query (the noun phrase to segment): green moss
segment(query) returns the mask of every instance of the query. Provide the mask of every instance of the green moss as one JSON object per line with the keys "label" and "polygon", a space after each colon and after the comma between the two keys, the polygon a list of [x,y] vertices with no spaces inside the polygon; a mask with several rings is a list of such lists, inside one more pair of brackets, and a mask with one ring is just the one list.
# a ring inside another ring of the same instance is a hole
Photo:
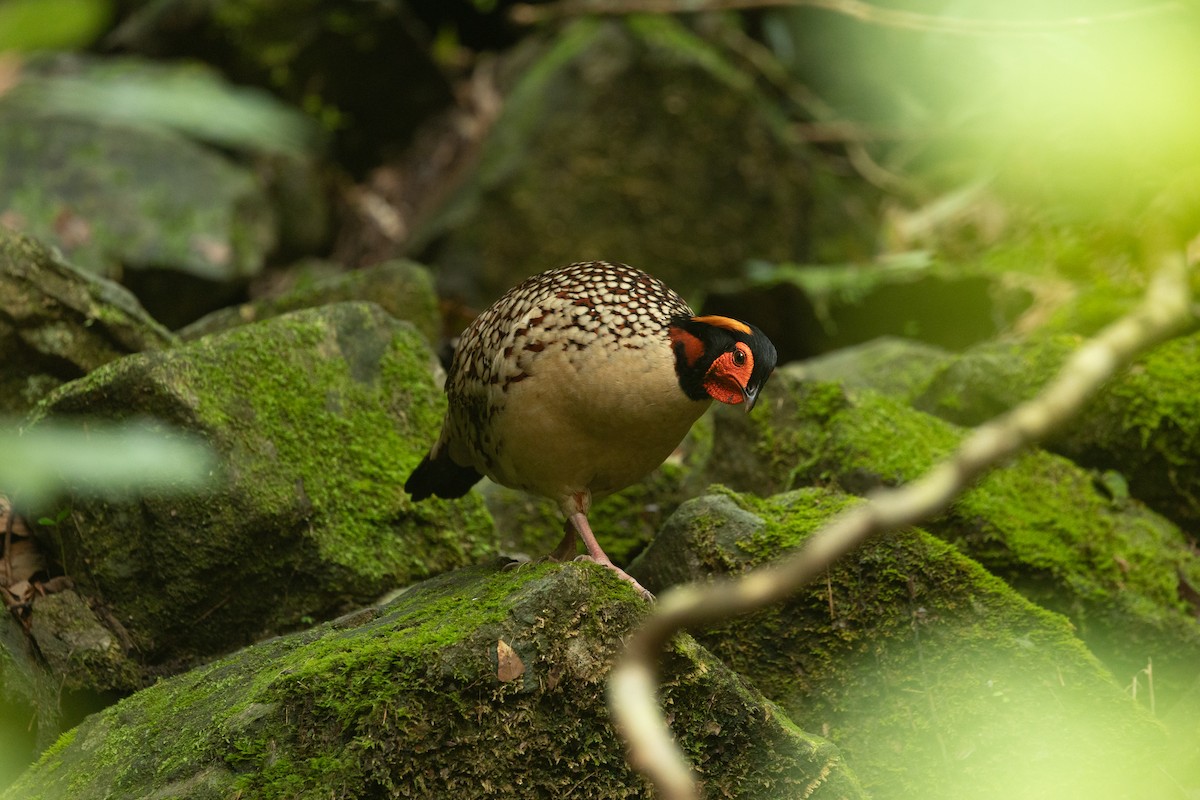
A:
{"label": "green moss", "polygon": [[[983,477],[928,527],[1039,604],[1069,616],[1088,644],[1122,680],[1131,679],[1152,658],[1160,697],[1178,697],[1190,684],[1188,664],[1200,655],[1200,632],[1181,593],[1181,577],[1193,586],[1200,577],[1185,536],[1169,522],[1134,503],[1118,505],[1096,487],[1092,474],[1060,456],[1033,450]],[[736,488],[760,492],[815,484],[837,487],[857,494],[914,480],[955,448],[964,434],[959,428],[868,391],[848,395],[837,386],[806,384],[783,370],[772,382],[773,400],[752,428],[734,415],[720,415],[715,452],[721,453],[705,473]],[[1152,424],[1160,419],[1156,412],[1141,408],[1131,414]],[[721,469],[742,462],[748,452],[755,455],[740,472]],[[1156,396],[1148,382],[1130,396]]]}
{"label": "green moss", "polygon": [[[647,610],[629,586],[599,566],[542,564],[501,571],[494,565],[464,569],[414,587],[392,602],[306,632],[261,643],[212,664],[158,684],[91,718],[55,755],[62,768],[50,771],[39,765],[3,797],[88,799],[121,795],[203,796],[180,788],[202,784],[210,796],[362,798],[411,794],[434,797],[518,798],[575,792],[602,799],[641,796],[647,788],[625,761],[624,748],[608,721],[603,682],[622,639]],[[754,786],[754,797],[795,797],[797,785],[855,787],[830,746],[780,723],[760,698],[689,639],[674,643],[663,670],[665,700],[672,709],[682,745],[696,759],[713,791],[732,795]],[[522,660],[524,674],[505,681],[497,673],[500,640]]]}
{"label": "green moss", "polygon": [[[700,633],[697,638],[737,671],[747,675],[803,729],[822,731],[837,743],[873,798],[897,797],[1123,796],[1151,774],[1162,733],[1122,692],[1061,617],[1033,605],[950,544],[913,529],[872,539],[782,604]],[[737,497],[737,506],[756,515],[760,524],[749,529],[720,509],[729,496],[701,498],[683,507],[705,504],[727,524],[748,531],[732,544],[689,529],[686,548],[675,542],[675,560],[706,563],[728,560],[734,573],[775,560],[800,546],[821,524],[858,499],[810,487],[767,499]],[[703,552],[715,540],[724,556]]]}
{"label": "green moss", "polygon": [[145,498],[138,503],[75,502],[71,525],[60,526],[67,571],[105,599],[149,660],[186,658],[243,644],[257,636],[337,613],[351,603],[368,601],[393,587],[483,558],[494,552],[492,521],[476,497],[414,504],[401,488],[440,427],[445,399],[433,380],[429,347],[417,331],[370,304],[339,304],[285,315],[198,340],[167,352],[141,354],[106,366],[49,399],[44,414],[148,415],[207,437],[220,457],[223,474],[211,493],[198,496]]}
{"label": "green moss", "polygon": [[[427,575],[431,565],[431,549],[417,542],[402,551],[389,545],[394,535],[389,524],[407,501],[400,487],[421,458],[394,423],[395,415],[406,417],[408,430],[436,431],[443,411],[440,394],[415,388],[431,385],[427,365],[408,354],[425,350],[420,335],[403,325],[383,352],[332,351],[343,343],[330,340],[330,330],[320,318],[287,316],[265,337],[255,325],[229,332],[213,349],[202,339],[186,360],[170,359],[163,367],[187,373],[175,376],[180,383],[205,386],[197,410],[203,427],[242,429],[248,439],[271,443],[261,451],[270,460],[237,466],[248,474],[266,474],[282,465],[298,485],[322,523],[315,539],[319,557],[371,579],[398,574]],[[259,510],[286,507],[295,502],[291,481],[274,480],[260,484],[251,505]],[[286,357],[288,349],[303,352],[326,351],[324,358],[294,360]],[[347,380],[347,370],[371,374],[370,380]],[[238,459],[255,458],[256,447],[239,451]]]}

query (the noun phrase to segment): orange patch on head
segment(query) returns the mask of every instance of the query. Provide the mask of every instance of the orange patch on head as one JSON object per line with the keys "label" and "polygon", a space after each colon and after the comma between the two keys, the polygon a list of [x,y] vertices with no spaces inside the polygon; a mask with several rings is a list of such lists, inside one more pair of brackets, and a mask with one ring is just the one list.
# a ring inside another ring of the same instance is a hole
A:
{"label": "orange patch on head", "polygon": [[752,335],[752,330],[748,325],[738,320],[722,316],[710,315],[693,317],[693,321],[742,333],[748,335]]}
{"label": "orange patch on head", "polygon": [[694,366],[705,350],[705,345],[698,337],[678,327],[672,326],[669,330],[669,336],[673,349],[676,349],[677,345],[682,344],[686,363],[690,366]]}
{"label": "orange patch on head", "polygon": [[742,403],[746,399],[745,389],[751,378],[754,363],[753,354],[748,345],[739,341],[731,351],[725,352],[715,360],[704,378],[703,387],[710,396],[723,403],[734,405]]}

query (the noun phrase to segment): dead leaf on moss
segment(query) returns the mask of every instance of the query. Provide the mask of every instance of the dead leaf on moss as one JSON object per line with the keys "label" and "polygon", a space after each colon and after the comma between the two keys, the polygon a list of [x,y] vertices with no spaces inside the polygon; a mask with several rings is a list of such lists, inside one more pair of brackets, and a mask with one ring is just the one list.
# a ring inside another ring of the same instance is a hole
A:
{"label": "dead leaf on moss", "polygon": [[513,648],[500,638],[497,642],[497,678],[502,682],[509,682],[523,675],[526,666]]}

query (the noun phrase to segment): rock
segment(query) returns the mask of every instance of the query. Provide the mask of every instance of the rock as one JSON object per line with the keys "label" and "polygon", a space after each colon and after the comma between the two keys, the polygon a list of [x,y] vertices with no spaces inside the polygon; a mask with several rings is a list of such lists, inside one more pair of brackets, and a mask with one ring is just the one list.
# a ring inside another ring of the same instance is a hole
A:
{"label": "rock", "polygon": [[1057,373],[1069,357],[1084,342],[1079,336],[1061,335],[1016,340],[983,342],[962,353],[950,356],[937,365],[925,388],[908,398],[916,408],[962,426],[975,426],[1003,413],[1036,395]]}
{"label": "rock", "polygon": [[[455,571],[410,588],[395,601],[306,631],[266,641],[148,688],[85,721],[66,735],[2,797],[85,800],[113,795],[180,798],[288,796],[358,798],[405,795],[454,798],[522,798],[573,794],[599,800],[647,795],[645,783],[624,761],[625,748],[611,727],[605,701],[605,679],[631,628],[646,610],[628,586],[604,569],[592,564],[530,565],[511,571],[492,564]],[[788,798],[857,798],[865,796],[829,742],[795,728],[780,711],[686,636],[671,645],[664,668],[664,693],[680,743],[703,774],[705,797]]]}
{"label": "rock", "polygon": [[883,336],[863,343],[842,348],[787,366],[791,374],[800,379],[828,383],[839,383],[848,390],[869,389],[898,399],[909,400],[922,392],[944,364],[954,359],[955,355],[942,348],[916,341],[892,336]]}
{"label": "rock", "polygon": [[425,220],[417,220],[408,245],[412,252],[426,253],[443,289],[477,303],[491,300],[529,274],[581,260],[610,258],[645,268],[686,296],[695,296],[714,277],[724,276],[748,259],[797,260],[862,257],[871,251],[869,226],[855,220],[843,195],[857,189],[846,186],[788,128],[780,109],[755,88],[753,78],[733,65],[721,52],[669,17],[644,15],[617,20],[581,19],[561,29],[547,45],[533,45],[509,58],[505,72],[513,76],[499,116],[457,189]]}
{"label": "rock", "polygon": [[304,308],[309,308],[336,302],[362,301],[375,303],[393,316],[410,322],[434,345],[438,344],[441,334],[437,302],[431,277],[427,269],[412,261],[394,260],[357,270],[320,276],[319,267],[327,266],[321,262],[305,266],[319,276],[309,281],[303,281],[279,294],[213,312],[178,332],[181,337],[187,340]]}
{"label": "rock", "polygon": [[435,435],[443,412],[444,396],[433,380],[431,352],[417,330],[369,304],[340,304],[281,316],[164,351],[127,356],[59,390],[35,411],[32,422],[82,414],[110,418],[148,417],[167,435],[175,428],[203,436],[218,454],[222,467],[208,492],[186,496],[160,494],[125,500],[66,499],[69,515],[62,524],[42,530],[48,556],[58,559],[85,596],[99,598],[128,633],[145,673],[175,671],[187,664],[371,600],[385,591],[494,553],[494,530],[478,496],[413,505],[401,487]]}
{"label": "rock", "polygon": [[139,682],[139,671],[117,635],[105,626],[84,600],[72,588],[38,597],[32,603],[30,634],[45,669],[59,679],[59,685],[64,689],[92,691],[125,690]]}
{"label": "rock", "polygon": [[735,283],[711,292],[705,299],[702,313],[718,313],[755,322],[773,341],[779,351],[780,363],[809,358],[867,342],[880,337],[904,337],[938,348],[957,351],[995,336],[1010,326],[1030,304],[1032,296],[1026,289],[1014,287],[994,275],[940,264],[921,264],[903,267],[862,263],[833,266],[806,266],[787,263],[756,268],[748,284]]}
{"label": "rock", "polygon": [[[1200,442],[1200,400],[1194,391],[1200,380],[1200,333],[1172,339],[1137,360],[1127,371],[1110,381],[1079,417],[1048,441],[1047,447],[1095,470],[1117,470],[1124,476],[1130,494],[1189,531],[1200,531],[1200,472],[1196,455]],[[1060,336],[1012,343],[982,344],[946,364],[914,402],[918,408],[958,423],[972,425],[1031,397],[1052,378],[1081,343],[1077,337]]]}
{"label": "rock", "polygon": [[[697,633],[698,640],[758,686],[805,729],[825,732],[843,751],[847,762],[872,798],[961,798],[1160,796],[1151,787],[1166,788],[1160,775],[1165,737],[1155,720],[1132,701],[1073,634],[1067,620],[1034,606],[953,547],[918,529],[877,537],[834,565],[827,573],[778,606]],[[737,574],[788,554],[824,522],[856,500],[832,491],[810,487],[763,500],[720,493],[685,502],[630,571],[653,589],[723,573]]]}
{"label": "rock", "polygon": [[51,390],[121,356],[145,350],[168,347],[177,341],[168,331],[151,318],[128,291],[115,283],[78,271],[40,243],[0,226],[0,414],[25,412]]}
{"label": "rock", "polygon": [[[1194,665],[1200,657],[1200,626],[1188,598],[1189,587],[1200,586],[1200,565],[1186,537],[1172,523],[1135,502],[1119,503],[1097,485],[1091,473],[1060,456],[1033,449],[981,479],[927,527],[1038,604],[1070,617],[1084,640],[1122,681],[1131,680],[1153,658],[1157,696],[1176,698],[1194,679]],[[958,446],[963,430],[868,390],[850,395],[838,385],[803,382],[786,368],[776,373],[753,415],[719,408],[715,416],[714,457],[698,478],[764,494],[810,485],[834,486],[856,494],[913,480]]]}
{"label": "rock", "polygon": [[8,166],[0,175],[0,217],[7,226],[56,245],[75,266],[106,276],[122,276],[125,269],[169,268],[216,284],[245,279],[261,270],[266,254],[276,243],[274,213],[251,171],[171,131],[30,114],[8,108],[0,111],[0,159]]}

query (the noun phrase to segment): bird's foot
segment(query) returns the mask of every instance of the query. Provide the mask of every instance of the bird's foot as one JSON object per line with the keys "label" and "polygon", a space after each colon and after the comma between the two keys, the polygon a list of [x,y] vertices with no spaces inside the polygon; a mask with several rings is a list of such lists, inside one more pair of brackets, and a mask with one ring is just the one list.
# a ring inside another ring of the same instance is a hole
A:
{"label": "bird's foot", "polygon": [[505,556],[510,561],[502,566],[502,571],[514,571],[530,564],[535,563],[527,556],[523,554],[514,554]]}
{"label": "bird's foot", "polygon": [[612,571],[621,579],[631,584],[641,597],[648,602],[654,602],[655,598],[653,594],[646,589],[633,577],[607,559],[599,559],[590,555],[584,554],[576,557],[574,561],[584,561],[599,564]]}

